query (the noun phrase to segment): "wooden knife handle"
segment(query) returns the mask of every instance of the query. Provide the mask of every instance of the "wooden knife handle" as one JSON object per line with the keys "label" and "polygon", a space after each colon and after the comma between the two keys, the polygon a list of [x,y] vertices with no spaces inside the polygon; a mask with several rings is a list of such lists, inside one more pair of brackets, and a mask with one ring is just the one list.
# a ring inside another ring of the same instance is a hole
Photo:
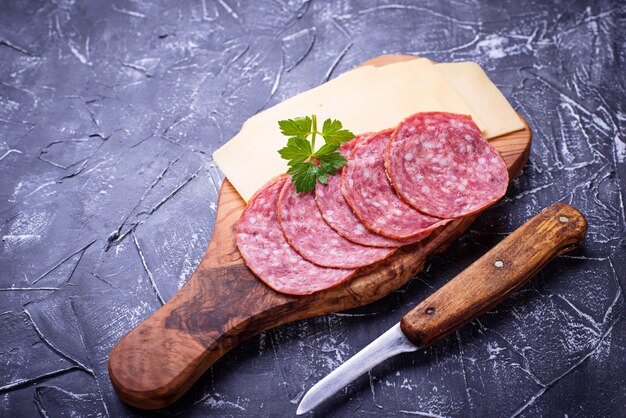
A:
{"label": "wooden knife handle", "polygon": [[466,269],[404,316],[401,321],[401,328],[407,338],[420,347],[427,347],[447,336],[481,314],[494,307],[519,288],[529,281],[531,277],[555,257],[573,249],[583,241],[587,231],[587,223],[583,215],[576,209],[566,204],[556,203],[541,212],[528,221]]}

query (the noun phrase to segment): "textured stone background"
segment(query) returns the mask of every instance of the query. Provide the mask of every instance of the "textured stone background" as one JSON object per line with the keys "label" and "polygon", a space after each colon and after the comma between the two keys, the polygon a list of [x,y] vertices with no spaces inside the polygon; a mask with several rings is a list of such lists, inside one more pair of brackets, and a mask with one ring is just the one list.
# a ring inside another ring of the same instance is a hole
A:
{"label": "textured stone background", "polygon": [[502,202],[487,211],[446,254],[437,258],[407,286],[378,303],[357,310],[291,324],[253,338],[221,359],[176,406],[152,415],[291,416],[306,389],[393,324],[409,309],[539,210],[557,200],[573,204],[586,214],[591,226],[583,249],[554,261],[525,288],[496,309],[423,354],[401,355],[374,369],[316,412],[316,416],[624,416],[626,407],[625,238],[626,137],[625,76],[626,4],[616,1],[400,2],[195,0],[191,1],[1,1],[0,10],[0,416],[138,416],[143,414],[122,404],[112,389],[106,369],[107,356],[114,343],[175,293],[197,265],[211,236],[221,175],[210,157],[255,112],[347,70],[367,59],[383,53],[408,53],[443,61],[477,60],[535,130],[530,162]]}

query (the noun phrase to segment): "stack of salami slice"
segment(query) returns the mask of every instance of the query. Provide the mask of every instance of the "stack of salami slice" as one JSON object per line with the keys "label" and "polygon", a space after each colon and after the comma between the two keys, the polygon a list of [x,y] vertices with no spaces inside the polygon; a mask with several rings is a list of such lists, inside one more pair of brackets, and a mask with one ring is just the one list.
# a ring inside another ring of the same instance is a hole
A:
{"label": "stack of salami slice", "polygon": [[297,193],[288,176],[284,175],[271,180],[256,193],[241,216],[237,236],[237,245],[248,267],[267,285],[279,292],[302,295],[330,288],[351,277],[359,268],[381,261],[393,254],[398,247],[422,240],[433,231],[452,220],[478,212],[493,204],[505,194],[508,183],[507,167],[500,155],[487,141],[469,116],[437,112],[414,114],[392,129],[360,135],[339,148],[349,162],[324,185],[318,183],[314,193]]}

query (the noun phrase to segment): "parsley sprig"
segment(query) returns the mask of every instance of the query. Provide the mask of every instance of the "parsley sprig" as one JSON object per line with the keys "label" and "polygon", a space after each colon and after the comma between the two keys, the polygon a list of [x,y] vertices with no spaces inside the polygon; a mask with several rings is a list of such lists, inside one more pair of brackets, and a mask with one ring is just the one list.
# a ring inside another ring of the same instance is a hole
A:
{"label": "parsley sprig", "polygon": [[[322,131],[318,131],[316,115],[278,121],[282,134],[290,137],[286,146],[278,151],[282,158],[288,160],[288,172],[291,176],[297,192],[305,192],[314,190],[317,181],[323,184],[328,184],[328,175],[332,175],[348,161],[337,150],[341,144],[354,138],[354,134],[342,126],[341,122],[337,120],[327,119],[323,122]],[[315,142],[318,135],[324,138],[325,143],[315,152]]]}

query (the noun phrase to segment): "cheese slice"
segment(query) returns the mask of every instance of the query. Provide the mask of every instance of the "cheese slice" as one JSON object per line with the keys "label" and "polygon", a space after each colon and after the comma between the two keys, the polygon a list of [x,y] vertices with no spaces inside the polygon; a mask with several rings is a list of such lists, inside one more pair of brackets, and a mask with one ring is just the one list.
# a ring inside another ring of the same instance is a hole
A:
{"label": "cheese slice", "polygon": [[[381,130],[393,127],[403,118],[420,111],[444,111],[446,107],[431,93],[423,87],[418,73],[413,71],[401,73],[396,71],[402,68],[395,65],[380,67],[365,66],[348,72],[320,86],[286,100],[250,118],[242,128],[242,132],[251,129],[281,135],[278,128],[278,120],[313,114],[317,115],[318,122],[329,117],[340,120],[344,126],[356,133]],[[280,143],[286,143],[286,138],[276,138]],[[392,67],[393,72],[388,72],[387,67]]]}
{"label": "cheese slice", "polygon": [[523,129],[525,126],[506,98],[492,82],[482,68],[476,62],[460,62],[456,63],[442,63],[433,65],[444,76],[469,105],[477,123],[487,138],[492,138]]}
{"label": "cheese slice", "polygon": [[356,133],[374,132],[393,127],[401,120],[416,112],[429,111],[445,111],[446,107],[435,97],[421,86],[417,72],[402,76],[404,81],[388,76],[382,69],[387,68],[366,66],[348,72],[318,87],[286,100],[250,118],[235,137],[215,152],[213,156],[220,168],[246,202],[266,182],[273,177],[287,171],[287,161],[282,159],[277,151],[286,145],[287,138],[280,133],[277,121],[284,119],[307,115],[316,114],[320,124],[327,118],[339,119],[346,128]]}
{"label": "cheese slice", "polygon": [[[326,83],[297,95],[253,116],[245,122],[238,134],[214,153],[213,158],[246,203],[257,190],[271,178],[287,171],[287,161],[280,157],[278,150],[286,145],[287,138],[280,133],[277,121],[316,113],[319,124],[326,118],[338,119],[355,134],[378,131],[396,126],[401,120],[417,112],[432,111],[444,111],[471,115],[481,129],[491,138],[494,132],[517,130],[520,120],[503,96],[506,106],[491,104],[498,102],[501,94],[485,75],[483,80],[475,70],[471,78],[455,75],[456,69],[442,68],[425,59],[418,59],[378,67],[366,66],[349,71]],[[480,84],[480,96],[466,86],[461,88],[456,85],[475,82]],[[485,95],[498,97],[485,99]],[[492,121],[498,119],[505,122]]]}

